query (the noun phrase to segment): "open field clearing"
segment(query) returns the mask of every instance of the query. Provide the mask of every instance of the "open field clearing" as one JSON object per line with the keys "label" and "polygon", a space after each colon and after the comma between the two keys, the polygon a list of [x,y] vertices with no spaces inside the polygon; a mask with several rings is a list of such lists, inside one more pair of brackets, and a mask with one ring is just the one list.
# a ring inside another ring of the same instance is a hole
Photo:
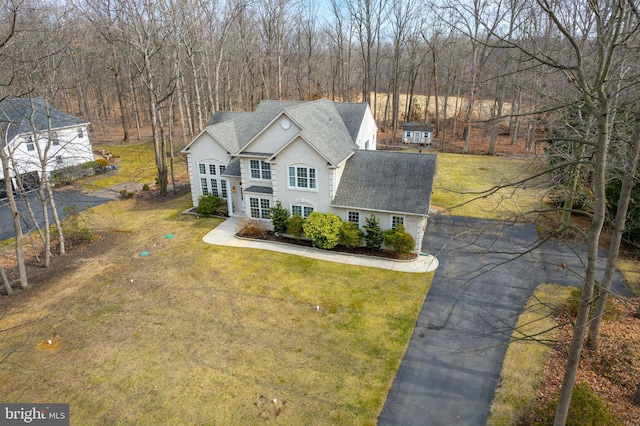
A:
{"label": "open field clearing", "polygon": [[[474,106],[472,112],[472,118],[478,120],[486,120],[490,118],[494,102],[486,99],[475,99]],[[451,118],[462,111],[465,115],[468,108],[468,97],[463,97],[449,96],[447,100],[447,118]],[[376,113],[376,120],[383,123],[385,106],[387,102],[388,95],[380,91],[375,99]],[[402,121],[413,121],[411,120],[403,120],[409,98],[409,94],[401,93],[399,97],[400,98],[399,109]],[[422,116],[424,117],[425,106],[427,103],[427,96],[423,94],[418,95],[414,95],[414,102],[419,105]],[[428,112],[431,118],[435,115],[436,99],[433,95],[429,97]],[[440,114],[444,114],[444,105],[445,97],[441,95],[438,98]],[[503,102],[503,115],[509,114],[511,110],[511,102]],[[373,111],[375,93],[371,92],[371,107]],[[391,108],[389,105],[389,120],[391,116]],[[423,117],[420,121],[424,121]]]}
{"label": "open field clearing", "polygon": [[261,420],[291,424],[375,424],[404,351],[432,276],[341,265],[277,253],[212,246],[201,243],[201,237],[220,222],[216,219],[199,219],[179,213],[190,206],[189,194],[179,198],[156,201],[127,200],[108,203],[84,215],[100,237],[94,242],[70,252],[30,291],[2,301],[8,308],[1,322],[3,329],[23,325],[4,333],[0,348],[2,355],[15,351],[4,363],[0,387],[5,402],[49,401],[71,403],[71,424],[251,424]]}

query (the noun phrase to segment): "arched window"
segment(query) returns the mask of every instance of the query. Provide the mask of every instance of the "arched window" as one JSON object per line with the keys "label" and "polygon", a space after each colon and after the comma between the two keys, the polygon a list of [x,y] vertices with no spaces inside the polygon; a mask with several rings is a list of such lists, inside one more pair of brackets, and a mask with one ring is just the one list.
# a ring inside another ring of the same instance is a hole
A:
{"label": "arched window", "polygon": [[201,195],[213,195],[217,197],[225,199],[228,198],[227,180],[222,176],[227,166],[215,160],[203,160],[198,163],[198,174],[200,179]]}

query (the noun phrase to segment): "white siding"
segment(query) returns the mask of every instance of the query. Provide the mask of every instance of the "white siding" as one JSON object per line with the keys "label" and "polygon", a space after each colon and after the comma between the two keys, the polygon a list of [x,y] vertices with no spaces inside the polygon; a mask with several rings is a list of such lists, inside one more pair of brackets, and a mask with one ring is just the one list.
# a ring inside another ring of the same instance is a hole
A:
{"label": "white siding", "polygon": [[[45,155],[48,146],[46,161],[46,168],[49,172],[60,168],[78,165],[94,160],[92,149],[86,125],[52,130],[57,136],[58,145],[54,145],[49,139],[49,131],[36,134],[24,134],[16,136],[5,150],[13,159],[17,166],[17,173],[22,174],[36,171],[41,173],[41,164],[40,155]],[[33,146],[33,150],[28,150],[29,146]],[[81,130],[83,137],[78,137]],[[11,174],[15,175],[16,169]]]}
{"label": "white siding", "polygon": [[[368,105],[362,121],[358,135],[356,139],[356,143],[360,149],[376,150],[377,126],[373,116]],[[368,148],[365,146],[367,141],[369,141]]]}

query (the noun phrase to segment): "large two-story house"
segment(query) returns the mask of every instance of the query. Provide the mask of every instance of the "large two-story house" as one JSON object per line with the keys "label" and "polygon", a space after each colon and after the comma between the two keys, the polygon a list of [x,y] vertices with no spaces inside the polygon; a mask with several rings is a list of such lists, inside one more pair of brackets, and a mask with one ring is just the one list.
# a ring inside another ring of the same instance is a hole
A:
{"label": "large two-story house", "polygon": [[[92,149],[87,129],[88,122],[59,111],[42,98],[9,98],[0,102],[0,126],[2,147],[7,155],[11,159],[10,168],[10,174],[13,179],[20,174],[22,184],[28,187],[37,184],[44,165],[45,170],[49,173],[55,170],[77,165],[94,160]],[[4,188],[2,167],[0,163],[0,187]]]}
{"label": "large two-story house", "polygon": [[367,103],[338,103],[323,99],[309,102],[283,101],[262,101],[254,112],[216,112],[205,128],[182,152],[187,155],[193,202],[196,207],[200,196],[212,194],[227,200],[229,215],[238,215],[268,221],[270,208],[278,201],[292,213],[306,217],[313,212],[333,212],[345,221],[352,221],[362,227],[367,216],[376,215],[383,229],[392,228],[401,223],[414,238],[419,249],[426,226],[436,162],[436,155],[382,151],[376,151],[377,126]]}

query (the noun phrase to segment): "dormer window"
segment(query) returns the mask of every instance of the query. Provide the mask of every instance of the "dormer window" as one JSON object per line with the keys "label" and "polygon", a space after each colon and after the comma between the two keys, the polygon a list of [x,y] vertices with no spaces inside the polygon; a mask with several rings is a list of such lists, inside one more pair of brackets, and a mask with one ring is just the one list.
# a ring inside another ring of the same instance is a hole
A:
{"label": "dormer window", "polygon": [[270,164],[264,161],[256,160],[250,160],[250,168],[251,178],[254,179],[267,180],[271,180],[271,175]]}

